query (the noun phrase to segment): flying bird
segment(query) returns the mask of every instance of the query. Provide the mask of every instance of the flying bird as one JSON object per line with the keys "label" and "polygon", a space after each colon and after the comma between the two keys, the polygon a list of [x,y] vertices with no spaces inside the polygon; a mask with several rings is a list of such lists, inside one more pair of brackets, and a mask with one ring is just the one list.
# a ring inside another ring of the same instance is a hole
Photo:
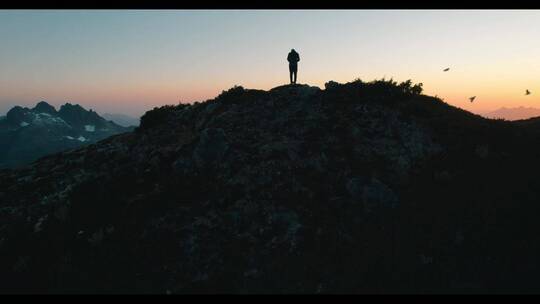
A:
{"label": "flying bird", "polygon": [[446,72],[450,70],[450,69],[451,68],[447,68],[442,71]]}
{"label": "flying bird", "polygon": [[527,88],[525,95],[530,95],[531,93]]}
{"label": "flying bird", "polygon": [[472,96],[474,97],[470,97],[469,99],[471,103],[475,100],[476,96]]}

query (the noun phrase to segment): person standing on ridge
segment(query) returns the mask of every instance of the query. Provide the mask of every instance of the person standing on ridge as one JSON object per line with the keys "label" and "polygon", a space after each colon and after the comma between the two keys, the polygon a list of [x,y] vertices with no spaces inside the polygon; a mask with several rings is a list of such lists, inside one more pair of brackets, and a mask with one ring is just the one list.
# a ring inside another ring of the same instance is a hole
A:
{"label": "person standing on ridge", "polygon": [[[289,63],[290,79],[290,83],[292,84],[296,84],[297,74],[298,65],[297,64],[300,59],[299,55],[293,48],[288,55],[287,59]],[[294,81],[293,78],[293,74],[294,76]]]}

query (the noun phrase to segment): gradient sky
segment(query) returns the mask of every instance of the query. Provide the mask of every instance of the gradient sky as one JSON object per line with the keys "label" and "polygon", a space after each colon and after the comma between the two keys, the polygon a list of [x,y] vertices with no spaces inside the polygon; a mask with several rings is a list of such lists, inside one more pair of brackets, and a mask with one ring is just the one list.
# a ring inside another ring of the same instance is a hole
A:
{"label": "gradient sky", "polygon": [[[502,10],[469,11],[389,10],[316,10],[230,11],[180,10],[65,10],[30,11],[0,10],[0,114],[4,113],[15,105],[33,106],[37,101],[46,100],[57,107],[66,102],[78,103],[101,113],[112,112],[139,115],[155,106],[208,99],[235,85],[251,88],[268,89],[288,82],[287,52],[294,47],[300,54],[298,81],[322,87],[328,81],[348,82],[358,78],[366,81],[384,77],[401,81],[409,79],[424,84],[425,93],[438,96],[452,104],[474,112],[489,111],[503,106],[510,107],[525,106],[540,107],[540,11]],[[475,103],[470,103],[467,97],[477,95]],[[532,91],[533,95],[525,96],[525,89]],[[452,68],[448,73],[441,72],[446,67]]]}

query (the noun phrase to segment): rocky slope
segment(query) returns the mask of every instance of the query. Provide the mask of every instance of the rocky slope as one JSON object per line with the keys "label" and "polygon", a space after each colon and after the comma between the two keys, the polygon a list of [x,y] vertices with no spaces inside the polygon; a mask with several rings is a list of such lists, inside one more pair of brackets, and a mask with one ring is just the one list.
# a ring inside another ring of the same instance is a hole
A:
{"label": "rocky slope", "polygon": [[235,87],[214,99],[191,105],[165,106],[145,113],[136,132],[118,135],[83,148],[52,155],[19,170],[0,170],[0,292],[137,293],[296,293],[487,292],[526,292],[539,290],[540,244],[537,234],[540,190],[538,177],[539,127],[485,119],[448,105],[436,98],[421,95],[421,86],[388,81],[354,82],[343,84],[328,82],[324,90],[304,85],[278,87],[266,92]]}
{"label": "rocky slope", "polygon": [[122,127],[101,117],[95,112],[91,110],[88,111],[80,106],[67,103],[58,110],[44,101],[40,101],[33,109],[17,106],[11,109],[4,118],[0,120],[0,168],[21,166],[29,163],[42,156],[60,151],[78,147],[98,141],[112,135],[129,131],[132,129]]}

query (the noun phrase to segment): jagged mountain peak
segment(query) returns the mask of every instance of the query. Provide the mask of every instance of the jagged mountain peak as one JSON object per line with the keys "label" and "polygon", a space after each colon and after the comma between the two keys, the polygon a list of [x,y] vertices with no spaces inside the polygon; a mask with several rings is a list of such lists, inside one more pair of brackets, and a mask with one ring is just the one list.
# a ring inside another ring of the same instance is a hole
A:
{"label": "jagged mountain peak", "polygon": [[6,114],[6,118],[8,122],[16,124],[20,123],[26,116],[30,109],[23,107],[19,106],[15,106],[9,110]]}
{"label": "jagged mountain peak", "polygon": [[77,104],[73,104],[69,102],[64,103],[66,104],[61,105],[60,110],[63,109],[75,109],[79,110],[86,111],[81,105]]}
{"label": "jagged mountain peak", "polygon": [[72,125],[76,126],[81,127],[85,125],[94,125],[104,127],[107,125],[107,121],[103,118],[97,113],[91,109],[87,110],[79,104],[66,103],[60,107],[58,113],[60,117]]}
{"label": "jagged mountain peak", "polygon": [[45,101],[41,101],[36,104],[36,106],[31,110],[37,113],[47,113],[53,115],[57,114],[57,112],[54,106],[51,105]]}

